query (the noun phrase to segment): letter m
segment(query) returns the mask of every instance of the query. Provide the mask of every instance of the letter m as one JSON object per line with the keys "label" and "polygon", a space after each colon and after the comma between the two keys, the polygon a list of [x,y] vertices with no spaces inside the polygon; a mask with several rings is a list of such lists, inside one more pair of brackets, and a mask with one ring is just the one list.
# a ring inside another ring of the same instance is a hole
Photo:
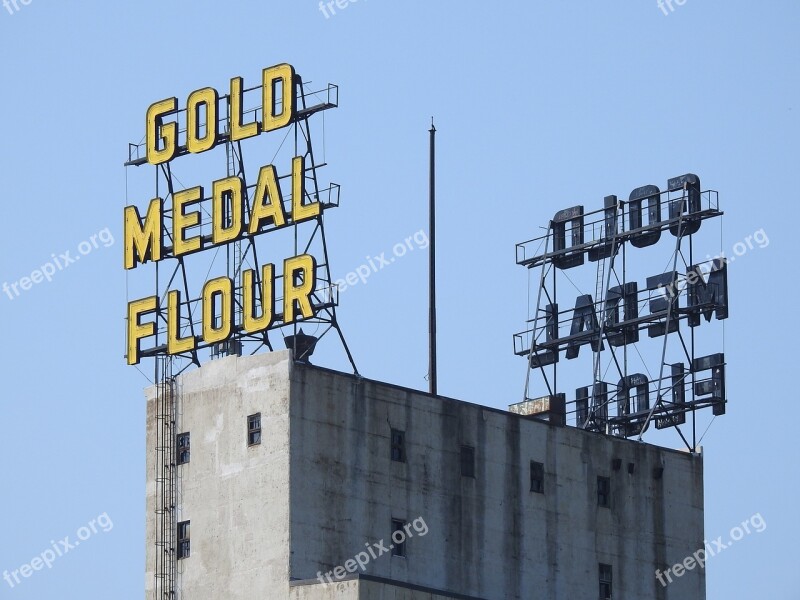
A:
{"label": "letter m", "polygon": [[713,260],[706,279],[703,275],[703,270],[700,265],[693,265],[686,274],[690,282],[688,288],[688,307],[689,311],[688,320],[690,326],[694,327],[701,324],[701,313],[709,322],[716,311],[716,320],[728,319],[728,298],[727,261],[723,258]]}
{"label": "letter m", "polygon": [[150,203],[147,210],[146,217],[143,224],[137,206],[126,206],[124,214],[124,269],[134,269],[138,264],[150,261],[160,261],[163,254],[163,244],[161,232],[163,201],[159,198],[155,198]]}

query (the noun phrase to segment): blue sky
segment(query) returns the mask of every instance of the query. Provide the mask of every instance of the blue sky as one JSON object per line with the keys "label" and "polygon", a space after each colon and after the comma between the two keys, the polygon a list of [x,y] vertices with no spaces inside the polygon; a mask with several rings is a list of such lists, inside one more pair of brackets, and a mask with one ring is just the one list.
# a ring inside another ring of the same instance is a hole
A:
{"label": "blue sky", "polygon": [[[32,2],[0,10],[3,83],[0,164],[6,213],[0,244],[0,282],[16,282],[46,262],[96,236],[97,243],[79,260],[12,299],[0,294],[4,391],[0,414],[0,448],[4,466],[0,489],[0,569],[13,570],[104,514],[114,523],[13,589],[0,581],[0,598],[35,599],[62,597],[140,599],[144,568],[144,377],[124,362],[125,282],[121,246],[127,144],[141,139],[146,108],[154,101],[209,85],[223,90],[235,74],[254,81],[264,67],[288,61],[308,80],[340,85],[340,107],[326,115],[327,176],[342,185],[342,205],[326,220],[334,275],[340,276],[427,226],[427,130],[433,114],[439,131],[438,213],[440,393],[501,408],[521,399],[526,364],[511,352],[511,335],[525,328],[528,274],[514,263],[514,244],[534,237],[558,209],[578,204],[597,209],[609,193],[625,198],[631,189],[688,172],[699,173],[705,188],[717,189],[726,215],[718,248],[726,249],[762,228],[771,243],[750,251],[730,266],[731,316],[725,327],[729,414],[714,421],[704,439],[706,536],[713,540],[758,512],[768,526],[762,533],[748,535],[708,563],[708,598],[800,598],[794,578],[798,519],[797,449],[788,374],[792,372],[795,280],[791,229],[798,216],[795,174],[798,155],[800,8],[795,2],[688,1],[665,15],[654,0],[639,2],[485,2],[360,0],[326,18],[314,0],[263,2]],[[417,249],[342,295],[339,319],[363,376],[418,388],[426,387],[426,253]],[[321,347],[318,364],[345,369],[342,353],[334,345]],[[663,443],[681,445],[676,435]]]}

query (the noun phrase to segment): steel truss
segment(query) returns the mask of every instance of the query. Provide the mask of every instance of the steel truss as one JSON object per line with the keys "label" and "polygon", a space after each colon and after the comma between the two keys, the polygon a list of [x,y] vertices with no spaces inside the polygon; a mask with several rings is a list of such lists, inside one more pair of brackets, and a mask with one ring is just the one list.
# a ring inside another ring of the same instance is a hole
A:
{"label": "steel truss", "polygon": [[[698,357],[695,352],[695,327],[704,315],[707,319],[715,311],[723,311],[718,302],[724,293],[725,314],[716,318],[727,318],[727,290],[717,289],[717,283],[708,283],[709,294],[699,294],[676,272],[680,262],[688,269],[695,267],[692,237],[702,221],[722,216],[715,191],[702,192],[702,208],[686,214],[684,210],[670,210],[671,217],[647,227],[633,227],[625,220],[624,203],[613,196],[607,197],[605,209],[584,215],[580,210],[580,225],[574,224],[572,231],[557,228],[555,221],[550,221],[545,236],[517,245],[517,263],[529,269],[539,267],[538,288],[531,328],[514,336],[515,354],[525,357],[528,363],[523,402],[534,400],[531,394],[533,373],[538,373],[554,406],[564,405],[565,415],[573,415],[572,424],[577,427],[622,437],[636,437],[640,440],[653,421],[658,429],[674,427],[691,453],[697,450],[696,411],[710,406],[716,415],[725,413],[724,354]],[[659,284],[645,289],[632,288],[626,272],[627,243],[644,234],[669,230],[676,234],[670,269],[660,277],[647,278]],[[557,276],[561,270],[582,264],[584,255],[597,264],[595,293],[583,308],[592,327],[561,336],[558,331],[572,324],[577,309],[558,311]],[[592,384],[576,389],[576,399],[567,403],[565,394],[559,391],[558,367],[561,353],[577,352],[582,344],[589,344],[593,353]],[[629,351],[639,352],[637,345],[640,331],[647,331],[650,337],[664,337],[658,374],[645,389],[629,371]],[[689,192],[684,188],[656,193],[671,207],[687,205]],[[666,364],[667,343],[677,338],[688,368],[683,363]],[[681,429],[688,414],[692,417],[691,443]],[[624,318],[618,317],[619,307],[633,298],[635,306],[625,306]],[[681,320],[691,325],[688,337],[679,327]],[[601,361],[607,345],[609,361],[604,371]],[[609,369],[616,373],[619,383],[609,381]],[[565,236],[571,232],[573,245],[565,244]],[[713,261],[712,269],[725,267],[720,261]],[[687,306],[680,307],[679,298],[688,299]],[[666,297],[661,297],[661,288],[667,288]]]}

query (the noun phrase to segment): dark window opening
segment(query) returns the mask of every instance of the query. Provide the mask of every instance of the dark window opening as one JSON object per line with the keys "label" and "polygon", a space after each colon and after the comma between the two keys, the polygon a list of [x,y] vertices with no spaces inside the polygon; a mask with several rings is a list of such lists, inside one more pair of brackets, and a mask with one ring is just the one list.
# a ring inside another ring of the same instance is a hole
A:
{"label": "dark window opening", "polygon": [[185,464],[190,462],[190,433],[184,433],[178,434],[176,438],[176,442],[177,464],[180,465]]}
{"label": "dark window opening", "polygon": [[257,445],[261,443],[261,413],[255,414],[247,417],[247,424],[248,428],[247,433],[247,438],[248,446]]}
{"label": "dark window opening", "polygon": [[188,558],[190,555],[190,521],[186,521],[182,522],[179,522],[177,528],[177,558],[180,559]]}
{"label": "dark window opening", "polygon": [[405,432],[400,430],[392,429],[391,432],[391,460],[398,462],[406,462],[405,439]]}
{"label": "dark window opening", "polygon": [[392,556],[406,557],[406,550],[405,543],[406,533],[404,529],[406,525],[405,521],[396,519],[392,519],[392,527],[391,546]]}
{"label": "dark window opening", "polygon": [[460,456],[461,474],[464,477],[475,478],[475,448],[470,446],[461,446]]}
{"label": "dark window opening", "polygon": [[597,481],[597,496],[598,506],[605,507],[610,507],[610,479],[607,477],[598,476]]}
{"label": "dark window opening", "polygon": [[599,563],[599,596],[601,600],[608,600],[612,598],[612,566],[610,565]]}
{"label": "dark window opening", "polygon": [[544,492],[544,467],[543,463],[532,461],[530,463],[530,491],[533,492],[543,494]]}

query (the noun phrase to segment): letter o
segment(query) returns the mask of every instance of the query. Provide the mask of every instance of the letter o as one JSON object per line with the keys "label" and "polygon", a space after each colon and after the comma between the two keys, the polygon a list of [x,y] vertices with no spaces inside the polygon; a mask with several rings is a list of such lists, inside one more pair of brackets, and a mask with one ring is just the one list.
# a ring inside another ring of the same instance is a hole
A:
{"label": "letter o", "polygon": [[[202,322],[203,340],[208,343],[217,343],[227,339],[231,336],[234,309],[233,302],[233,283],[230,278],[223,276],[207,281],[203,289],[202,296]],[[219,325],[215,324],[216,317],[215,310],[216,298],[219,298],[221,307]]]}
{"label": "letter o", "polygon": [[[187,150],[191,153],[200,153],[211,149],[216,145],[218,136],[218,111],[219,93],[213,88],[202,88],[191,93],[188,99],[186,111],[187,115]],[[200,122],[201,106],[205,106],[205,116],[204,123]],[[205,125],[205,135],[201,138],[198,133],[201,125]]]}

